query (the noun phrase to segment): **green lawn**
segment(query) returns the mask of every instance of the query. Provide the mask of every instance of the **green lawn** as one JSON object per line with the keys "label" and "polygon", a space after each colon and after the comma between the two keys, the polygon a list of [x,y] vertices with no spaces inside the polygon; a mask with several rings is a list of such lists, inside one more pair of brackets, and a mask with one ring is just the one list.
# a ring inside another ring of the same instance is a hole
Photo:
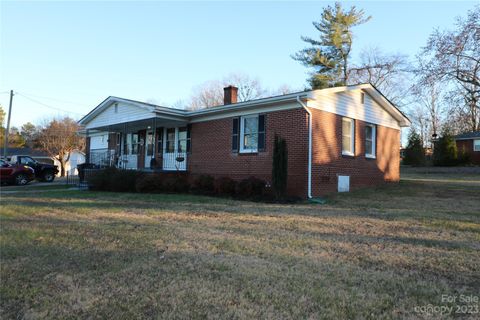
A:
{"label": "green lawn", "polygon": [[[308,204],[286,205],[264,204],[185,195],[146,195],[66,191],[25,192],[2,194],[0,213],[1,219],[1,258],[0,319],[106,318],[113,319],[150,318],[219,318],[316,319],[443,318],[440,314],[417,313],[415,306],[470,306],[470,312],[480,307],[478,303],[463,303],[458,301],[460,294],[480,296],[480,184],[466,183],[461,176],[452,180],[419,181],[414,178],[392,185],[330,197],[326,205]],[[456,303],[441,302],[442,295],[457,296]],[[478,318],[479,314],[464,314],[460,317]]]}

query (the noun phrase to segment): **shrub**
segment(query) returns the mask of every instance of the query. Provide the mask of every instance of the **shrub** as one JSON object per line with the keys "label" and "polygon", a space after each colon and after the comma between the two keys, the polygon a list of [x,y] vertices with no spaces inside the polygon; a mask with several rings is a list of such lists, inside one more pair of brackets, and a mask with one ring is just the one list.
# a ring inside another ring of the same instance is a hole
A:
{"label": "shrub", "polygon": [[92,172],[88,179],[88,182],[92,190],[104,191],[123,192],[136,192],[135,187],[137,179],[141,177],[141,173],[137,171],[133,170],[121,170],[112,167]]}
{"label": "shrub", "polygon": [[107,191],[109,187],[110,183],[110,176],[112,176],[116,170],[115,168],[105,168],[107,169],[95,170],[89,171],[87,176],[86,179],[89,185],[90,189],[98,191]]}
{"label": "shrub", "polygon": [[162,191],[170,193],[185,193],[189,191],[190,187],[187,177],[183,175],[173,174],[168,174],[170,175],[165,175],[162,180]]}
{"label": "shrub", "polygon": [[159,174],[146,174],[141,177],[137,179],[135,187],[136,191],[142,193],[157,193],[162,191],[163,189],[162,180],[162,176]]}
{"label": "shrub", "polygon": [[110,181],[111,185],[109,191],[118,192],[136,192],[135,188],[136,182],[142,175],[142,173],[138,171],[134,170],[118,170],[112,177]]}
{"label": "shrub", "polygon": [[209,175],[200,175],[194,180],[193,185],[193,191],[197,193],[204,194],[213,194],[215,191],[215,182],[213,177]]}
{"label": "shrub", "polygon": [[242,197],[253,198],[259,198],[263,196],[265,189],[265,181],[262,180],[254,177],[250,177],[240,181],[237,186],[237,194]]}
{"label": "shrub", "polygon": [[236,187],[237,185],[236,181],[228,177],[221,177],[216,180],[215,185],[215,190],[217,194],[222,195],[234,196],[236,191]]}
{"label": "shrub", "polygon": [[414,130],[411,130],[409,134],[407,147],[405,149],[405,156],[403,160],[403,164],[408,165],[416,166],[420,166],[425,164],[425,156],[422,139],[420,137]]}
{"label": "shrub", "polygon": [[285,139],[282,138],[275,135],[274,142],[273,158],[272,163],[272,183],[277,199],[283,198],[286,192],[288,171],[288,154],[287,147]]}
{"label": "shrub", "polygon": [[433,158],[435,166],[452,166],[457,165],[457,150],[456,143],[453,137],[447,129],[442,133],[442,137],[435,143],[434,152]]}

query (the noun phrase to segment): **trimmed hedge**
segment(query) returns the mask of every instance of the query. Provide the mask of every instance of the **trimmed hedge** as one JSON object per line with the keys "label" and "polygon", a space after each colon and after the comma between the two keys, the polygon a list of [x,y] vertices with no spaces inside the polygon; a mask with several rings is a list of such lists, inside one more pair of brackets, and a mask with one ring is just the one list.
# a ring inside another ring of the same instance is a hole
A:
{"label": "trimmed hedge", "polygon": [[220,195],[227,196],[234,196],[236,193],[237,182],[229,177],[220,177],[222,178],[218,178],[215,182],[215,192]]}
{"label": "trimmed hedge", "polygon": [[196,177],[190,185],[189,176],[185,173],[144,173],[133,170],[127,170],[112,168],[107,168],[96,171],[88,180],[91,189],[98,191],[127,192],[150,193],[184,193],[191,192],[199,194],[226,196],[236,198],[252,200],[271,200],[271,196],[266,190],[266,182],[253,176],[242,180],[238,182],[229,177],[222,177],[215,179],[209,175],[201,175]]}
{"label": "trimmed hedge", "polygon": [[107,168],[99,170],[92,175],[88,180],[89,185],[92,190],[104,191],[121,192],[136,192],[135,188],[137,179],[142,176],[142,173],[134,170],[127,170],[112,168]]}
{"label": "trimmed hedge", "polygon": [[214,194],[215,192],[215,180],[212,176],[208,175],[200,175],[194,179],[192,191],[199,194]]}
{"label": "trimmed hedge", "polygon": [[247,178],[240,181],[237,186],[236,192],[238,196],[246,198],[259,198],[263,196],[265,192],[265,181],[262,180],[252,176],[252,177]]}

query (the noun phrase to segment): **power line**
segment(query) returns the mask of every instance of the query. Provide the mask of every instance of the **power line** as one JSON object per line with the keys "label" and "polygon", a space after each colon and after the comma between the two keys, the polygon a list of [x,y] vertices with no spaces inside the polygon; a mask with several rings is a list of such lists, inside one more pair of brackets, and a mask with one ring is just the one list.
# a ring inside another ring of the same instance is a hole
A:
{"label": "power line", "polygon": [[76,102],[67,101],[54,98],[44,96],[34,95],[36,94],[27,93],[23,92],[24,95],[29,95],[27,96],[33,97],[50,100],[58,102],[70,104],[74,104],[80,106],[88,107],[88,105],[82,104],[80,104]]}
{"label": "power line", "polygon": [[30,101],[38,104],[51,109],[58,111],[72,114],[76,114],[81,116],[84,114],[80,113],[71,111],[59,108],[46,104],[34,99],[29,97],[24,94],[18,92],[14,92],[18,95],[21,96],[26,99]]}

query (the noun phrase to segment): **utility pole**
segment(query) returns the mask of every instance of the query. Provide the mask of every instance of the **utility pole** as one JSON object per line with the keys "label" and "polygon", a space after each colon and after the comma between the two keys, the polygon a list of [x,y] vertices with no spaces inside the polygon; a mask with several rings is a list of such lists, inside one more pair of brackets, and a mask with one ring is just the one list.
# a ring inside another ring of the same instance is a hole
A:
{"label": "utility pole", "polygon": [[12,103],[14,94],[12,89],[11,91],[10,89],[10,98],[8,115],[6,131],[5,130],[4,145],[4,153],[3,155],[5,160],[7,160],[7,154],[8,142],[8,138],[10,126],[11,115],[12,109]]}

